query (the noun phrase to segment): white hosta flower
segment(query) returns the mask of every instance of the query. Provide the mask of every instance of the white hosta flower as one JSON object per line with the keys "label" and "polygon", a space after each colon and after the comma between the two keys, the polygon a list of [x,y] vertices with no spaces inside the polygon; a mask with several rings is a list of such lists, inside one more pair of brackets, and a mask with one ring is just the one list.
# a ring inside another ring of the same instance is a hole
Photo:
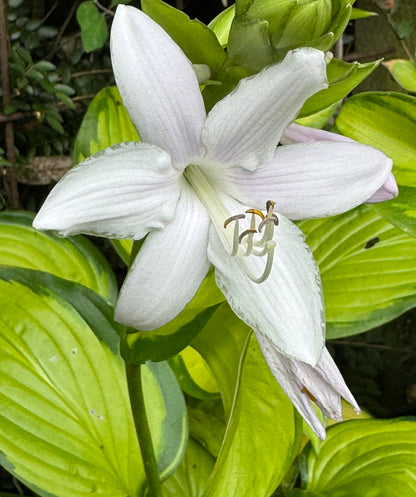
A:
{"label": "white hosta flower", "polygon": [[126,143],[97,154],[69,172],[52,191],[34,222],[35,228],[55,230],[62,234],[82,233],[137,240],[147,236],[122,288],[116,309],[116,319],[144,331],[158,328],[174,318],[192,298],[212,263],[216,269],[217,282],[236,314],[271,343],[274,349],[290,358],[314,365],[319,362],[324,345],[324,310],[318,269],[300,231],[288,218],[297,219],[334,215],[361,204],[383,185],[391,170],[391,161],[379,151],[356,143],[305,143],[277,147],[283,131],[293,121],[306,99],[327,85],[324,54],[314,49],[304,48],[289,52],[284,61],[240,82],[236,90],[215,105],[207,117],[195,73],[189,60],[167,34],[143,13],[129,6],[120,5],[114,18],[111,39],[113,67],[120,94],[144,143]]}

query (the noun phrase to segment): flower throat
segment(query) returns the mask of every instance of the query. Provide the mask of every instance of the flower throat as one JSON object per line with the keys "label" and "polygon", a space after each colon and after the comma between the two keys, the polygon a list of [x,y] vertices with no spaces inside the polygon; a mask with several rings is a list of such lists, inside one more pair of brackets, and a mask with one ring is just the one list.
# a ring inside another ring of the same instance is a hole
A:
{"label": "flower throat", "polygon": [[[276,243],[273,239],[275,227],[279,224],[278,216],[273,212],[275,202],[270,200],[266,201],[266,214],[256,209],[248,209],[243,213],[230,216],[213,187],[198,166],[192,165],[186,168],[184,175],[207,210],[219,236],[224,246],[231,256],[236,258],[241,268],[251,281],[262,284],[268,277],[272,268]],[[262,274],[256,276],[248,267],[245,261],[246,257],[254,257],[265,258],[265,264]],[[249,228],[241,231],[240,221],[245,219],[247,215],[251,215]],[[227,228],[231,223],[235,223],[233,232]]]}

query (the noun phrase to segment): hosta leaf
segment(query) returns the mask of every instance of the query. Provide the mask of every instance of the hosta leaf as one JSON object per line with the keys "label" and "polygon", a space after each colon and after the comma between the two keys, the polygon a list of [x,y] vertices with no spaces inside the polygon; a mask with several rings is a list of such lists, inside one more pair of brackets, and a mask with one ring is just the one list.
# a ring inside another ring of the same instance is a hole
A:
{"label": "hosta leaf", "polygon": [[273,490],[277,487],[294,458],[297,449],[298,425],[295,421],[294,408],[273,377],[260,351],[255,338],[245,324],[238,320],[226,304],[223,304],[192,343],[206,360],[216,378],[222,394],[226,416],[228,420],[225,435],[212,476],[204,493],[203,497],[253,497],[269,497]]}
{"label": "hosta leaf", "polygon": [[[48,274],[21,268],[0,269],[0,374],[2,388],[0,392],[0,440],[1,462],[7,469],[42,496],[79,497],[86,495],[109,496],[143,495],[146,484],[129,403],[123,363],[118,352],[118,335],[113,325],[111,308],[91,290]],[[186,436],[184,402],[174,377],[166,364],[150,365],[144,371],[144,388],[160,472],[164,478],[172,471],[183,453]]]}
{"label": "hosta leaf", "polygon": [[120,95],[117,88],[114,86],[103,89],[97,93],[90,105],[85,115],[75,141],[73,157],[75,163],[80,162],[91,155],[110,146],[126,141],[138,141],[139,137],[122,102]]}
{"label": "hosta leaf", "polygon": [[409,92],[416,93],[416,71],[415,62],[411,60],[399,59],[395,59],[382,63],[390,72],[393,77],[399,84],[403,88]]}
{"label": "hosta leaf", "polygon": [[310,497],[317,495],[324,497],[366,496],[377,497],[412,497],[416,494],[415,475],[416,446],[415,433],[416,427],[414,421],[403,419],[393,420],[359,420],[336,424],[327,430],[327,439],[321,443],[316,453],[310,445],[303,456],[304,462],[300,467],[304,468],[302,478],[304,493],[290,493],[289,497],[301,496]]}
{"label": "hosta leaf", "polygon": [[192,396],[201,399],[208,399],[219,395],[218,385],[213,375],[206,362],[194,348],[189,346],[177,355],[169,359],[169,363],[176,376],[183,391]]}
{"label": "hosta leaf", "polygon": [[401,229],[416,237],[416,175],[415,166],[416,144],[416,98],[398,93],[371,92],[354,96],[345,103],[336,121],[336,127],[341,133],[362,143],[373,146],[382,151],[394,161],[393,172],[399,185],[399,197],[391,202],[375,204],[372,207]]}
{"label": "hosta leaf", "polygon": [[329,87],[316,93],[306,101],[299,114],[298,118],[303,118],[320,111],[335,103],[346,96],[354,88],[372,73],[382,60],[361,64],[357,62],[349,63],[333,58],[327,67],[327,72]]}
{"label": "hosta leaf", "polygon": [[181,463],[175,471],[163,484],[163,493],[164,497],[202,497],[204,489],[215,463],[215,459],[196,441],[190,438],[184,458]]}
{"label": "hosta leaf", "polygon": [[114,275],[108,263],[96,247],[83,236],[73,236],[65,238],[61,238],[50,232],[41,232],[31,227],[34,214],[29,212],[19,212],[5,211],[0,214],[0,265],[18,266],[48,272],[63,278],[78,282],[92,289],[110,301],[114,303],[118,291]]}
{"label": "hosta leaf", "polygon": [[226,55],[215,35],[206,25],[197,20],[191,20],[186,14],[175,8],[160,0],[142,0],[141,4],[144,12],[148,15],[164,29],[181,48],[193,64],[205,64],[209,66],[213,78],[215,78],[222,66],[226,58]]}
{"label": "hosta leaf", "polygon": [[415,305],[415,255],[416,244],[415,240],[390,224],[369,207],[362,206],[347,213],[329,218],[304,221],[298,224],[306,236],[306,240],[313,252],[321,273],[328,328],[327,337],[333,338],[355,334],[370,329],[394,318]]}
{"label": "hosta leaf", "polygon": [[414,138],[416,133],[416,115],[415,111],[416,97],[395,93],[371,92],[357,95],[349,99],[344,105],[336,121],[336,127],[343,134],[357,141],[373,146],[392,158],[394,165],[394,173],[399,184],[414,187],[416,186],[415,169],[415,163],[414,159],[416,146]]}

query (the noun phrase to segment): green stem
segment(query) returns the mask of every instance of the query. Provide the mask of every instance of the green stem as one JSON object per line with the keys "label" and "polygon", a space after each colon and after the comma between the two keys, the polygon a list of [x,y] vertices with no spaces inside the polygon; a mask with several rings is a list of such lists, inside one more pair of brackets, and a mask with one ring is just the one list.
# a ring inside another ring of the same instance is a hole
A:
{"label": "green stem", "polygon": [[149,497],[163,497],[163,492],[157,469],[157,464],[152,442],[150,430],[146,412],[143,390],[141,365],[136,365],[126,362],[125,365],[130,401],[137,435],[143,461],[146,476],[149,488]]}

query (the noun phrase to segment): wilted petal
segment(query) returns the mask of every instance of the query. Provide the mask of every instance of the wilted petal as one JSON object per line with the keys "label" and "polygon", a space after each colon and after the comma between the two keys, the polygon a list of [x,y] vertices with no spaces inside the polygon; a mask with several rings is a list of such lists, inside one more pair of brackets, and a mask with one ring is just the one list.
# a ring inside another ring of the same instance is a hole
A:
{"label": "wilted petal", "polygon": [[[216,269],[216,280],[234,312],[253,329],[258,329],[270,339],[277,350],[286,355],[313,364],[319,360],[324,343],[324,312],[318,268],[300,230],[283,216],[279,216],[279,225],[276,229],[274,239],[277,244],[274,253],[273,267],[267,280],[261,283],[255,283],[248,278],[237,257],[232,257],[227,253],[214,228],[211,226],[208,249],[208,258]],[[250,256],[243,259],[254,275],[261,275],[265,264],[262,258]],[[245,211],[244,207],[240,206],[230,213],[235,214]]]}
{"label": "wilted petal", "polygon": [[131,142],[112,147],[91,157],[68,172],[52,190],[33,222],[33,227],[44,230],[53,230],[64,236],[76,233],[81,233],[118,238],[142,239],[151,229],[161,229],[173,218],[180,191],[177,171],[173,169],[169,155],[158,147],[141,143]]}
{"label": "wilted petal", "polygon": [[365,202],[370,203],[377,203],[393,199],[398,195],[399,191],[397,183],[393,174],[390,174],[387,178],[383,185]]}
{"label": "wilted petal", "polygon": [[174,220],[163,231],[155,231],[148,235],[133,264],[121,290],[115,313],[116,320],[141,330],[151,330],[162,326],[174,318],[192,298],[199,287],[209,268],[207,253],[209,219],[202,205],[192,191],[185,184],[178,203]]}
{"label": "wilted petal", "polygon": [[311,402],[311,398],[327,417],[338,421],[342,420],[341,403],[341,397],[348,401],[359,414],[360,410],[354,398],[345,383],[337,367],[326,348],[323,350],[321,358],[315,367],[300,361],[296,361],[284,356],[277,351],[270,340],[260,332],[256,332],[257,339],[266,361],[276,379],[297,409],[320,439],[325,439],[325,430],[316,414]]}
{"label": "wilted petal", "polygon": [[331,216],[347,211],[367,201],[383,184],[389,176],[393,162],[381,152],[369,146],[353,142],[340,142],[328,141],[320,142],[298,143],[279,147],[270,162],[254,171],[248,171],[242,168],[234,168],[228,172],[229,179],[240,192],[239,201],[263,209],[264,199],[270,199],[276,202],[275,210],[292,219],[299,219]]}
{"label": "wilted petal", "polygon": [[175,166],[183,167],[191,157],[198,155],[201,149],[201,132],[205,118],[205,109],[195,73],[190,62],[179,48],[164,30],[141,11],[130,6],[118,5],[111,32],[111,46],[112,62],[117,85],[125,104],[142,140],[159,146],[170,153]]}
{"label": "wilted petal", "polygon": [[283,131],[296,116],[306,99],[319,90],[327,86],[324,53],[311,48],[301,48],[288,53],[281,63],[268,67],[255,76],[241,80],[237,88],[214,106],[208,116],[203,132],[203,141],[207,148],[209,159],[225,164],[238,165],[251,170],[272,157]]}

